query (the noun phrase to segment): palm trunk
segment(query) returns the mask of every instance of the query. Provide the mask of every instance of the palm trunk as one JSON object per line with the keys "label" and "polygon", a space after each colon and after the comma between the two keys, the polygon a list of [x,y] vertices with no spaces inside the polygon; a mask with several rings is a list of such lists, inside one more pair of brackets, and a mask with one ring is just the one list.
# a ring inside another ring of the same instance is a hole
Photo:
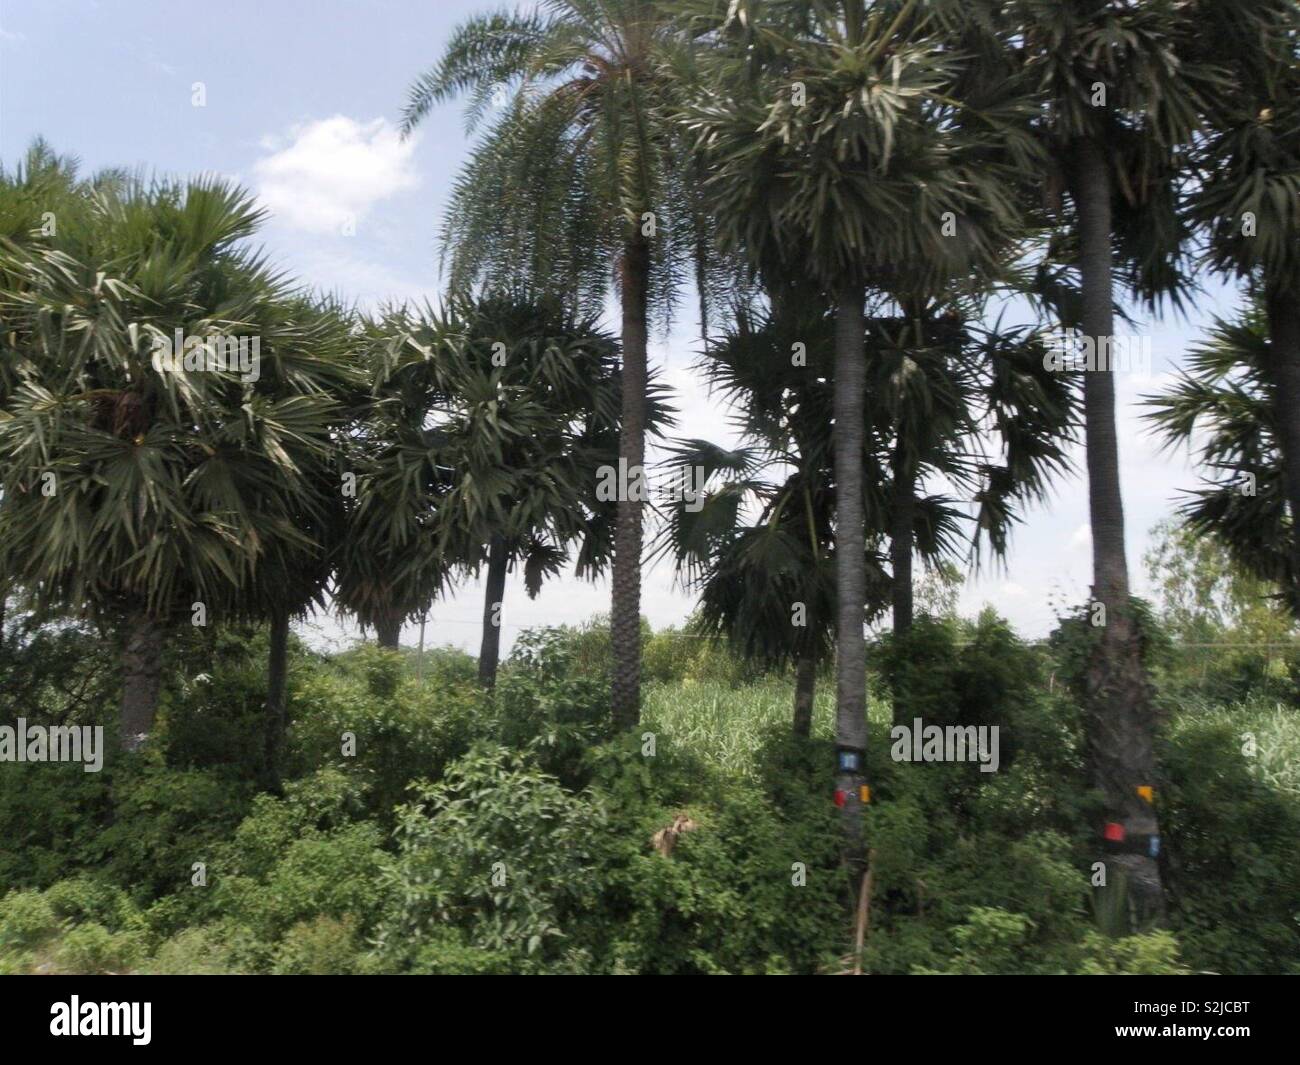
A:
{"label": "palm trunk", "polygon": [[[1093,776],[1106,801],[1105,820],[1123,826],[1126,846],[1135,849],[1159,831],[1154,806],[1139,795],[1138,788],[1155,784],[1153,740],[1155,725],[1150,684],[1141,661],[1138,637],[1130,607],[1119,470],[1113,370],[1100,363],[1084,377],[1084,394],[1089,503],[1093,547],[1094,601],[1104,604],[1104,621],[1087,672],[1086,709],[1089,757]],[[1082,329],[1100,355],[1113,336],[1113,312],[1111,190],[1108,162],[1099,144],[1087,141],[1077,144],[1072,160],[1076,167],[1075,196],[1079,230],[1082,295]],[[1125,851],[1107,856],[1108,890],[1126,890],[1132,925],[1140,928],[1163,917],[1163,894],[1158,862],[1148,854]]]}
{"label": "palm trunk", "polygon": [[481,684],[490,690],[494,687],[498,668],[500,641],[500,628],[499,611],[503,598],[508,566],[508,556],[504,540],[500,536],[491,538],[489,552],[478,677]]}
{"label": "palm trunk", "polygon": [[123,660],[123,683],[119,724],[122,746],[125,751],[138,751],[144,744],[153,728],[158,705],[161,680],[163,633],[161,625],[146,610],[133,611],[128,619]]}
{"label": "palm trunk", "polygon": [[390,615],[375,620],[375,628],[378,647],[387,649],[396,650],[400,648],[401,617]]}
{"label": "palm trunk", "polygon": [[287,703],[286,696],[289,619],[287,611],[277,610],[272,615],[270,628],[267,676],[266,763],[268,783],[273,787],[278,787],[281,755],[287,724]]}
{"label": "palm trunk", "polygon": [[[865,324],[862,288],[849,283],[837,292],[834,386],[834,465],[836,517],[835,526],[837,605],[837,660],[836,747],[864,753],[867,739],[865,621],[866,580],[865,575],[866,527],[863,500],[863,464],[865,424]],[[845,860],[851,873],[859,873],[864,858],[863,813],[860,790],[865,781],[864,769],[843,769],[837,764],[836,788],[841,805]]]}
{"label": "palm trunk", "polygon": [[892,522],[891,531],[892,601],[893,627],[895,633],[905,632],[911,628],[913,619],[913,585],[912,568],[916,503],[915,496],[915,475],[906,469],[901,453],[901,441],[898,446],[893,474]]}
{"label": "palm trunk", "polygon": [[[640,570],[643,536],[641,499],[621,497],[618,503],[612,578],[611,633],[613,665],[611,692],[613,718],[616,728],[631,729],[639,722],[641,653],[640,638]],[[625,245],[621,269],[622,339],[622,413],[619,448],[620,460],[625,464],[630,482],[641,472],[644,462],[646,416],[649,248],[645,238],[637,231]]]}
{"label": "palm trunk", "polygon": [[815,696],[816,678],[816,663],[811,654],[800,655],[796,662],[793,725],[793,735],[806,739],[810,737]]}
{"label": "palm trunk", "polygon": [[1290,598],[1293,612],[1300,614],[1300,291],[1271,288],[1266,298],[1271,356],[1271,373],[1274,381],[1276,434],[1282,461],[1283,484],[1291,519],[1290,556]]}

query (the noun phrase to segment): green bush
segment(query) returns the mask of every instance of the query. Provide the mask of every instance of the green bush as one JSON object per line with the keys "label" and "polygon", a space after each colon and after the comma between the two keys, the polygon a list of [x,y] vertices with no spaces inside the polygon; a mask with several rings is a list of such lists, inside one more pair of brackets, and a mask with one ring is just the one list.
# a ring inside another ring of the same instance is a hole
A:
{"label": "green bush", "polygon": [[253,791],[252,781],[240,781],[213,770],[175,770],[144,763],[116,776],[114,783],[114,821],[99,834],[93,854],[104,859],[109,877],[143,901],[189,888],[195,863],[208,863],[223,839],[228,838],[246,811]]}
{"label": "green bush", "polygon": [[442,781],[416,788],[416,800],[398,811],[397,858],[385,871],[383,887],[389,904],[377,936],[381,954],[391,964],[419,964],[424,945],[443,942],[447,925],[462,931],[464,946],[511,958],[519,969],[536,969],[557,953],[571,914],[587,905],[598,890],[596,847],[602,831],[603,813],[588,798],[570,794],[522,754],[483,744],[449,767]]}
{"label": "green bush", "polygon": [[228,931],[219,926],[199,926],[185,929],[160,945],[152,958],[142,966],[140,971],[153,975],[225,975],[237,972],[226,943]]}
{"label": "green bush", "polygon": [[[491,726],[484,695],[472,681],[441,685],[428,681],[422,686],[393,673],[391,687],[384,676],[376,688],[375,675],[388,665],[401,665],[391,652],[353,656],[364,675],[326,670],[305,678],[295,697],[289,740],[292,773],[303,775],[325,766],[334,766],[357,778],[366,793],[367,810],[384,820],[390,820],[392,808],[402,801],[412,780],[438,776],[448,763],[465,752],[474,739],[486,734]],[[351,756],[344,753],[345,733],[350,739]]]}
{"label": "green bush", "polygon": [[16,891],[8,893],[0,902],[0,951],[22,950],[38,946],[53,936],[60,926],[58,916],[49,902],[41,893],[34,891]]}
{"label": "green bush", "polygon": [[46,890],[44,897],[58,917],[71,923],[95,922],[114,932],[143,930],[145,926],[144,918],[127,893],[115,885],[89,876],[80,876],[58,882]]}
{"label": "green bush", "polygon": [[326,916],[319,916],[311,920],[298,923],[291,928],[276,949],[271,972],[277,975],[346,975],[356,973],[358,964],[358,945],[355,919],[349,916],[339,919]]}
{"label": "green bush", "polygon": [[114,933],[97,923],[89,922],[69,928],[58,942],[56,952],[57,965],[62,972],[78,974],[120,973],[131,969],[143,954],[142,937],[134,932]]}

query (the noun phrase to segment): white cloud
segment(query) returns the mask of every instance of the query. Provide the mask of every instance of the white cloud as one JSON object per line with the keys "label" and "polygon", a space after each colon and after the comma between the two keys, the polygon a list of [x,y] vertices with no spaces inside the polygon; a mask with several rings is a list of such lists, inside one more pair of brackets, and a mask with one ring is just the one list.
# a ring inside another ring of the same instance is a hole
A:
{"label": "white cloud", "polygon": [[1083,524],[1076,528],[1070,539],[1069,545],[1071,549],[1079,550],[1090,547],[1092,538],[1091,533],[1091,527],[1087,524]]}
{"label": "white cloud", "polygon": [[259,142],[270,153],[253,164],[261,199],[282,224],[312,233],[343,232],[348,225],[358,223],[375,203],[419,184],[412,163],[415,138],[404,141],[383,117],[364,123],[341,115],[292,127],[287,140],[268,135]]}

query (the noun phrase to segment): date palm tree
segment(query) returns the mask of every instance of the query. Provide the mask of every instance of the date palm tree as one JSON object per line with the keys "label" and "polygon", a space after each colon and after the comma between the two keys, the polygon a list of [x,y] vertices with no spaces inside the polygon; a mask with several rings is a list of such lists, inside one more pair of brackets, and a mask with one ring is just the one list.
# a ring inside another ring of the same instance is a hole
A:
{"label": "date palm tree", "polygon": [[[672,117],[678,83],[671,75],[671,52],[681,39],[671,4],[647,0],[548,0],[532,13],[483,15],[457,29],[439,62],[415,81],[404,113],[403,130],[412,131],[435,104],[466,93],[472,129],[488,115],[494,116],[455,185],[442,238],[453,291],[522,282],[544,294],[556,294],[589,313],[599,312],[614,276],[621,309],[622,397],[619,456],[629,470],[643,469],[647,428],[648,330],[652,318],[668,320],[678,282],[689,274],[692,255],[708,247],[704,224],[694,211],[699,187]],[[613,557],[611,631],[613,650],[612,705],[615,724],[628,729],[638,721],[640,700],[640,589],[643,536],[643,501],[638,497],[619,500]]]}

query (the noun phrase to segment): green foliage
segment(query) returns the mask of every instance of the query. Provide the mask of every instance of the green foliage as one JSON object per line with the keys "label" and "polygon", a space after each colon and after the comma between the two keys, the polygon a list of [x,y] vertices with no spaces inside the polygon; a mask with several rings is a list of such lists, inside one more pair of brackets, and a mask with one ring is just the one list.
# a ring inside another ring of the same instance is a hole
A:
{"label": "green foliage", "polygon": [[[87,775],[79,766],[9,765],[0,778],[0,870],[10,877],[0,907],[0,971],[211,973],[811,973],[843,970],[851,932],[831,780],[832,686],[820,683],[811,741],[790,735],[791,679],[777,671],[747,679],[723,645],[690,641],[701,655],[650,687],[641,731],[611,738],[607,725],[608,628],[597,625],[529,633],[503,668],[495,695],[482,693],[464,656],[448,655],[417,683],[411,657],[364,647],[327,660],[296,653],[288,770],[280,794],[255,793],[256,757],[225,759],[201,741],[199,722],[235,722],[252,713],[259,648],[234,629],[200,642],[179,668],[162,743],[150,758]],[[1161,822],[1169,863],[1170,929],[1115,941],[1099,937],[1089,905],[1094,798],[1085,783],[1078,709],[1067,682],[1078,650],[1068,629],[1048,648],[1025,645],[992,613],[973,621],[920,619],[907,637],[885,639],[871,654],[880,670],[869,715],[867,831],[875,886],[863,966],[868,973],[1053,973],[1296,972],[1299,953],[1300,729],[1288,709],[1260,699],[1226,705],[1191,689],[1171,705],[1162,748]],[[889,757],[894,698],[901,695],[925,721],[989,722],[1002,728],[1002,767],[991,775],[967,765],[897,763]],[[691,823],[662,855],[651,840],[684,818]],[[357,735],[356,758],[341,755],[342,731]],[[192,862],[206,863],[207,886],[191,885]]]}
{"label": "green foliage", "polygon": [[1173,934],[1167,931],[1159,931],[1144,934],[1115,938],[1089,931],[1084,941],[1085,958],[1076,972],[1081,975],[1186,975],[1190,971],[1181,964],[1179,957],[1179,945]]}
{"label": "green foliage", "polygon": [[58,917],[53,908],[40,892],[32,891],[15,891],[8,894],[0,902],[0,949],[9,950],[35,947],[50,937],[59,927]]}
{"label": "green foliage", "polygon": [[58,942],[55,956],[58,967],[63,971],[78,974],[119,973],[129,969],[141,958],[142,946],[140,936],[134,933],[113,933],[99,924],[90,922],[75,925],[66,931]]}
{"label": "green foliage", "polygon": [[251,783],[200,770],[180,770],[147,765],[121,772],[114,779],[114,818],[97,836],[92,854],[103,860],[109,876],[142,901],[169,894],[190,885],[194,862],[209,863],[220,841],[228,836],[247,810],[252,791]]}
{"label": "green foliage", "polygon": [[358,961],[358,945],[354,918],[346,917],[339,919],[325,916],[294,925],[277,947],[271,972],[276,975],[348,975],[356,972]]}
{"label": "green foliage", "polygon": [[564,627],[528,630],[518,636],[507,667],[496,688],[498,740],[508,748],[532,748],[541,767],[575,790],[588,780],[587,750],[613,734],[608,709],[609,629],[602,626],[588,626],[576,629]]}
{"label": "green foliage", "polygon": [[1300,966],[1300,854],[1294,844],[1300,837],[1300,793],[1293,767],[1300,762],[1300,732],[1291,716],[1244,708],[1192,707],[1173,725],[1164,759],[1169,791],[1162,809],[1162,828],[1178,861],[1171,869],[1170,889],[1175,901],[1174,924],[1186,957],[1194,969],[1221,972],[1295,973]]}
{"label": "green foliage", "polygon": [[398,810],[397,858],[385,875],[385,889],[391,902],[378,934],[380,953],[424,971],[436,957],[437,937],[426,943],[439,926],[450,924],[462,929],[470,946],[509,957],[522,969],[534,968],[554,956],[572,913],[596,892],[596,845],[605,815],[588,797],[571,795],[520,755],[500,747],[480,746],[450,766],[441,782],[419,786],[414,802]]}
{"label": "green foliage", "polygon": [[237,971],[231,958],[223,930],[218,927],[201,926],[184,929],[159,945],[153,957],[139,971],[152,975],[227,975]]}
{"label": "green foliage", "polygon": [[[347,654],[336,669],[314,671],[295,692],[289,741],[289,760],[299,773],[328,764],[353,777],[366,794],[367,808],[382,820],[390,819],[392,808],[404,799],[408,784],[418,778],[439,776],[448,763],[465,752],[474,739],[487,734],[491,723],[485,697],[471,678],[453,681],[430,676],[421,684],[403,672],[402,658],[396,653],[365,646]],[[355,756],[344,756],[345,733],[354,737]]]}

